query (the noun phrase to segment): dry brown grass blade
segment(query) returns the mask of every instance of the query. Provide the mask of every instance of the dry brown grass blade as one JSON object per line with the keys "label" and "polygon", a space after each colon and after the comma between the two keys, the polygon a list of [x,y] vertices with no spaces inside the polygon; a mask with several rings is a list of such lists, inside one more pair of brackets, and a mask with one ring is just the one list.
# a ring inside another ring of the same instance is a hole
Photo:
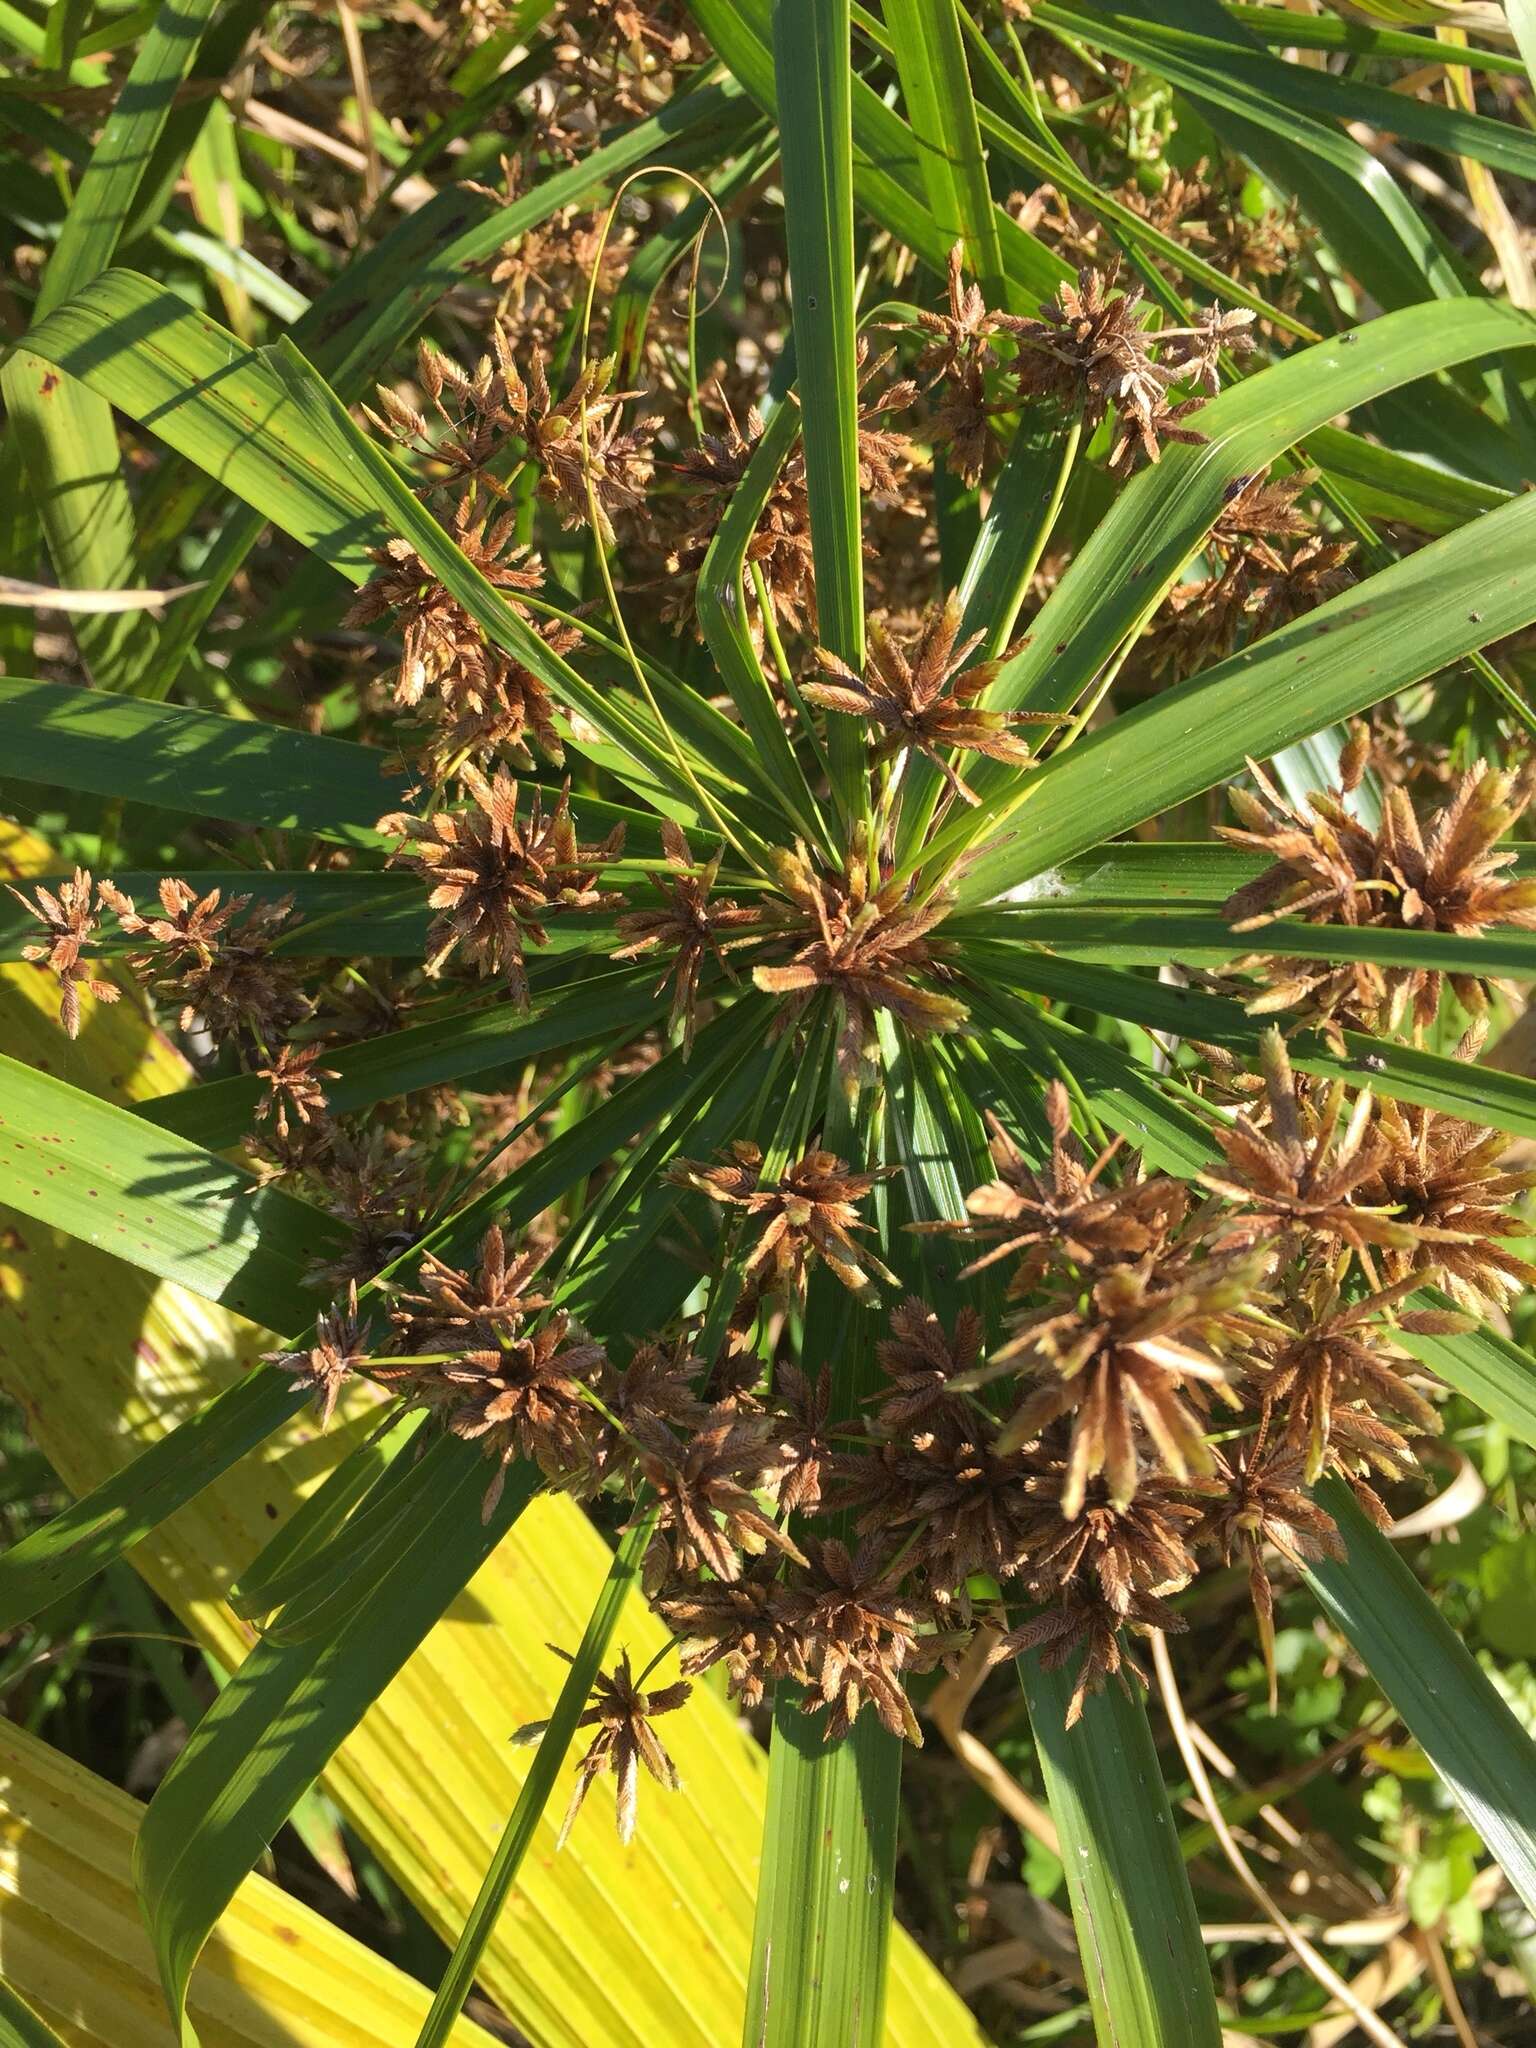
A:
{"label": "dry brown grass blade", "polygon": [[925,1710],[962,1766],[1012,1820],[1054,1854],[1060,1855],[1059,1835],[1047,1809],[1021,1786],[979,1738],[964,1730],[964,1718],[986,1674],[990,1640],[980,1633],[968,1648],[958,1673],[940,1682]]}
{"label": "dry brown grass blade", "polygon": [[[1357,1883],[1324,1836],[1314,1840],[1293,1827],[1274,1802],[1290,1795],[1368,1742],[1379,1729],[1373,1720],[1282,1777],[1259,1789],[1271,1794],[1258,1809],[1258,1814],[1282,1844],[1306,1861],[1319,1881],[1337,1892],[1347,1909],[1376,1918],[1372,1893]],[[1204,1757],[1223,1778],[1240,1790],[1236,1765],[1201,1725],[1191,1723],[1192,1734]]]}
{"label": "dry brown grass blade", "polygon": [[1163,1633],[1155,1632],[1151,1635],[1152,1655],[1164,1706],[1175,1741],[1205,1814],[1233,1870],[1244,1887],[1314,1979],[1338,2001],[1351,2021],[1379,2048],[1404,2048],[1399,2036],[1352,1989],[1306,1936],[1291,1922],[1258,1879],[1223,1816],[1182,1701]]}
{"label": "dry brown grass blade", "polygon": [[1430,1971],[1442,2000],[1446,2016],[1455,2032],[1459,2048],[1487,2048],[1485,2044],[1473,2030],[1463,2007],[1441,1943],[1434,1933],[1426,1930],[1420,1933],[1420,1940]]}
{"label": "dry brown grass blade", "polygon": [[364,154],[363,166],[365,197],[370,207],[374,204],[382,185],[382,170],[374,129],[374,100],[362,37],[350,0],[339,0],[337,16],[357,106],[357,118]]}

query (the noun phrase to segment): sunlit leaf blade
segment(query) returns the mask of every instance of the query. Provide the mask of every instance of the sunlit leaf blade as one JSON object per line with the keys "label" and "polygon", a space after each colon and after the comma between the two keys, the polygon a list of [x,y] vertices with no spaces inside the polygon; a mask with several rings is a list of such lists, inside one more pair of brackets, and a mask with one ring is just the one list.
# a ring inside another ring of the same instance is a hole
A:
{"label": "sunlit leaf blade", "polygon": [[176,88],[192,67],[202,35],[215,11],[215,0],[178,0],[177,6],[164,6],[137,53],[123,90],[81,178],[37,295],[40,318],[111,264],[154,151],[173,109]]}
{"label": "sunlit leaf blade", "polygon": [[313,1259],[338,1239],[334,1227],[313,1208],[276,1188],[258,1187],[251,1177],[202,1149],[49,1075],[0,1054],[0,1201],[163,1278],[171,1279],[267,1327],[280,1329],[310,1321],[314,1299],[302,1282]]}
{"label": "sunlit leaf blade", "polygon": [[[1520,58],[1529,81],[1536,87],[1536,7],[1531,0],[1504,0],[1504,13],[1510,29],[1516,40]],[[1478,62],[1483,62],[1488,53],[1478,50]]]}
{"label": "sunlit leaf blade", "polygon": [[333,1464],[325,1479],[298,1507],[229,1590],[229,1607],[243,1619],[255,1621],[278,1612],[310,1583],[314,1574],[334,1563],[333,1541],[374,1492],[382,1476],[417,1439],[426,1419],[424,1413],[405,1411],[369,1428],[364,1440]]}
{"label": "sunlit leaf blade", "polygon": [[993,303],[1003,303],[1006,287],[1000,239],[955,0],[889,0],[885,10],[908,116],[921,154],[925,186],[936,217],[960,221],[968,272],[980,278]]}
{"label": "sunlit leaf blade", "polygon": [[1349,1551],[1346,1560],[1323,1559],[1307,1568],[1307,1577],[1330,1619],[1346,1636],[1528,1908],[1536,1912],[1536,1747],[1469,1651],[1386,1538],[1374,1528],[1341,1481],[1330,1478],[1319,1487],[1319,1497],[1339,1526]]}
{"label": "sunlit leaf blade", "polygon": [[1071,1666],[1046,1672],[1035,1652],[1017,1660],[1052,1817],[1056,1824],[1090,2000],[1100,2042],[1120,2048],[1220,2048],[1222,2035],[1196,1913],[1144,1705],[1113,1681],[1085,1700],[1080,1721],[1070,1731],[1065,1724],[1074,1682]]}
{"label": "sunlit leaf blade", "polygon": [[[0,386],[6,405],[9,444],[19,456],[32,504],[39,515],[54,578],[60,585],[90,589],[123,588],[138,580],[133,509],[119,468],[115,428],[107,402],[41,359],[17,349],[0,372]],[[92,673],[103,686],[130,684],[147,656],[148,628],[144,613],[76,617],[74,634]]]}
{"label": "sunlit leaf blade", "polygon": [[8,2048],[61,2048],[60,2038],[39,2016],[15,1990],[0,1981],[0,2041]]}
{"label": "sunlit leaf blade", "polygon": [[[137,1801],[8,1720],[0,1725],[0,1807],[0,1918],[4,1922],[6,1984],[0,1987],[0,2039],[13,2048],[131,2048],[164,2048],[168,2030],[153,1957],[133,1889],[130,1857],[143,1810]],[[314,2048],[349,2048],[355,2042],[406,2043],[426,2006],[427,1990],[313,1909],[261,1876],[242,1883],[222,1916],[194,1992],[190,2011],[204,2041],[232,2048],[274,2048],[279,2041]],[[491,2036],[466,2019],[452,2037],[463,2048],[489,2048]],[[23,2013],[22,1996],[36,2012]]]}
{"label": "sunlit leaf blade", "polygon": [[170,2008],[186,2041],[185,2002],[193,1966],[219,1915],[304,1790],[515,1520],[532,1490],[537,1475],[514,1469],[489,1522],[480,1517],[487,1468],[474,1449],[444,1438],[425,1455],[439,1483],[399,1535],[390,1557],[336,1633],[292,1647],[260,1645],[251,1653],[198,1726],[155,1795],[135,1844],[134,1869]]}

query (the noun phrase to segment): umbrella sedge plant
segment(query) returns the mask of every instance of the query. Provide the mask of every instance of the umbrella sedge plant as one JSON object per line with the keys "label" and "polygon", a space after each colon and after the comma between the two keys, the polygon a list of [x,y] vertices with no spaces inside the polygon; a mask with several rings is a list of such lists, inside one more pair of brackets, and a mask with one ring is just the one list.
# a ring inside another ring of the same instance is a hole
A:
{"label": "umbrella sedge plant", "polygon": [[[1213,1983],[1146,1697],[1219,1622],[1255,1646],[1270,1714],[1285,1706],[1276,1603],[1302,1581],[1528,1907],[1536,1911],[1536,1760],[1512,1712],[1383,1535],[1424,1490],[1452,1403],[1536,1442],[1536,1368],[1509,1335],[1526,1287],[1536,1083],[1479,1058],[1536,970],[1529,661],[1536,512],[1507,451],[1528,428],[1536,333],[1495,181],[1536,161],[1524,129],[1481,109],[1518,62],[1428,35],[1245,7],[1136,11],[799,1],[567,5],[308,31],[298,9],[167,10],[133,44],[86,8],[17,17],[7,146],[20,177],[7,393],[7,614],[0,713],[20,813],[50,821],[58,869],[12,889],[0,936],[58,991],[58,1067],[8,1066],[0,1199],[242,1311],[280,1335],[254,1376],[0,1559],[0,1620],[14,1628],[102,1570],[303,1406],[370,1424],[233,1592],[260,1639],[165,1775],[138,1833],[137,1882],[174,2022],[223,1905],[336,1747],[536,1495],[567,1496],[613,1541],[611,1578],[548,1712],[505,1735],[538,1751],[418,2038],[447,2040],[546,1811],[573,1855],[610,1794],[625,1843],[680,1786],[668,1729],[720,1688],[770,1744],[744,2042],[881,2042],[904,1768],[936,1686],[1016,1666],[1076,1923],[1080,2020],[1105,2042],[1215,2046],[1246,1997]],[[60,1078],[102,1007],[123,1001],[182,1040],[202,1079],[135,1118]],[[1341,124],[1390,98],[1401,145],[1462,164],[1498,270],[1485,288]],[[362,139],[338,159],[225,84],[318,78]],[[667,1634],[648,1663],[624,1643],[624,1600],[646,1600]],[[1462,96],[1383,90],[1432,53]],[[1289,43],[1355,53],[1348,73],[1273,53]],[[95,1228],[96,1169],[134,1231]]]}

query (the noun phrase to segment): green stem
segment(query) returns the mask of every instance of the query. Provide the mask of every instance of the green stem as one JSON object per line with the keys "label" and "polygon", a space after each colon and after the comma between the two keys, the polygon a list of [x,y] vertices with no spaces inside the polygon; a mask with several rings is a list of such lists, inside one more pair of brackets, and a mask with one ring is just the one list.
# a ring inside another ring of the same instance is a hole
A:
{"label": "green stem", "polygon": [[417,2039],[416,2048],[440,2048],[448,2040],[560,1772],[596,1676],[603,1663],[624,1599],[636,1578],[654,1526],[655,1510],[633,1523],[619,1547],[526,1778]]}

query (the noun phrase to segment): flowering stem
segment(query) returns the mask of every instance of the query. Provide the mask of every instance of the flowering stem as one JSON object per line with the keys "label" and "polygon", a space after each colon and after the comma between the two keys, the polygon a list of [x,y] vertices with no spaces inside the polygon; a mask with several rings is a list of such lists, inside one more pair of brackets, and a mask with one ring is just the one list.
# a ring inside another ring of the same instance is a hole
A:
{"label": "flowering stem", "polygon": [[416,2048],[442,2048],[460,2012],[554,1786],[605,1654],[625,1598],[638,1573],[655,1524],[655,1509],[641,1514],[622,1539],[527,1775],[417,2039]]}
{"label": "flowering stem", "polygon": [[750,564],[750,572],[767,643],[786,695],[795,708],[822,773],[831,781],[831,767],[820,733],[801,695],[781,639],[770,592],[760,562]]}

